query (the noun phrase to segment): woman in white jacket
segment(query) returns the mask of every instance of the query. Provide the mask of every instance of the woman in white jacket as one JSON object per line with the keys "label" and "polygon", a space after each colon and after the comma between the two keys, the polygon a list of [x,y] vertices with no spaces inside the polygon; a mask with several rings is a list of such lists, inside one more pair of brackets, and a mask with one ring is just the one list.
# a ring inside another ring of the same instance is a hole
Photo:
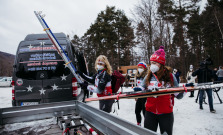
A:
{"label": "woman in white jacket", "polygon": [[[190,65],[189,72],[188,70],[186,78],[187,82],[187,86],[193,86],[195,82],[195,80],[197,77],[196,76],[194,77],[192,76],[193,70],[193,65]],[[194,91],[191,91],[191,93],[189,97],[194,97]]]}

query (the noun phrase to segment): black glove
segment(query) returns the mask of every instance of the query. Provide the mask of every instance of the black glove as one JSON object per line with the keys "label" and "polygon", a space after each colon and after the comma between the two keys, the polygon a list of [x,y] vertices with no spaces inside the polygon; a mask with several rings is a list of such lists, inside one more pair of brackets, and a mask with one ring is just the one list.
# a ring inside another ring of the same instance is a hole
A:
{"label": "black glove", "polygon": [[159,89],[158,88],[154,88],[153,87],[152,92],[159,91]]}
{"label": "black glove", "polygon": [[88,85],[88,84],[85,80],[83,83],[79,83],[79,85],[82,87],[80,88],[86,90]]}
{"label": "black glove", "polygon": [[157,88],[153,88],[151,89],[147,89],[146,92],[152,92],[159,91],[159,89]]}
{"label": "black glove", "polygon": [[81,73],[82,75],[82,72],[77,70],[76,72],[75,70],[75,73],[80,75]]}
{"label": "black glove", "polygon": [[192,86],[193,88],[194,84],[192,83],[188,83],[184,86],[188,87]]}
{"label": "black glove", "polygon": [[135,92],[140,91],[142,91],[142,89],[138,87],[134,87],[133,89]]}

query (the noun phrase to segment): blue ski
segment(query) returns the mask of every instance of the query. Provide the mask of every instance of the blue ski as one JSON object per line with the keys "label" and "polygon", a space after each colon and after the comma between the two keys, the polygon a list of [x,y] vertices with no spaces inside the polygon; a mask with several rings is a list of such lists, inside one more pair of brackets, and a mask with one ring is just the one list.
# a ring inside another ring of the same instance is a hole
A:
{"label": "blue ski", "polygon": [[44,29],[44,31],[45,31],[52,42],[53,44],[56,48],[58,52],[64,61],[65,63],[73,74],[79,83],[82,83],[82,81],[79,76],[75,73],[76,69],[72,63],[72,62],[66,54],[65,52],[56,38],[49,27],[44,19],[44,16],[40,14],[42,13],[40,12],[38,12],[34,11],[34,12],[40,23]]}

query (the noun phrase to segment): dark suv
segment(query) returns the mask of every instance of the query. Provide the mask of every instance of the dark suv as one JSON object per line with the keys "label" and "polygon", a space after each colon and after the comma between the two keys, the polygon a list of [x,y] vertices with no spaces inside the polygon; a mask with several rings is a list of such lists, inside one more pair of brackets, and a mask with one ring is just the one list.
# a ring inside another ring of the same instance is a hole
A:
{"label": "dark suv", "polygon": [[[12,106],[19,106],[32,105],[51,102],[55,102],[71,100],[80,100],[83,98],[83,94],[82,89],[78,87],[76,79],[65,64],[61,57],[58,53],[56,49],[46,34],[28,34],[23,41],[21,41],[18,47],[14,64],[13,73],[13,79],[12,83],[13,87],[12,94]],[[83,59],[83,55],[74,49],[68,37],[63,33],[56,33],[54,34],[58,41],[65,51],[67,55],[75,66],[78,67],[77,63],[81,63],[79,65],[83,66],[78,68],[86,73],[86,67],[85,63]]]}

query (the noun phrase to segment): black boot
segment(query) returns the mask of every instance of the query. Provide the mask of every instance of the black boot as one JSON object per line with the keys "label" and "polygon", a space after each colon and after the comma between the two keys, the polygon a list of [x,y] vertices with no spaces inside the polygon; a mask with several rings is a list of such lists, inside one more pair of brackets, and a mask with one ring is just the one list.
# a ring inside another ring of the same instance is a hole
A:
{"label": "black boot", "polygon": [[192,90],[191,93],[189,97],[194,97],[194,92]]}
{"label": "black boot", "polygon": [[211,113],[215,113],[217,111],[213,109],[210,110]]}
{"label": "black boot", "polygon": [[203,106],[201,105],[200,104],[200,109],[203,110]]}

